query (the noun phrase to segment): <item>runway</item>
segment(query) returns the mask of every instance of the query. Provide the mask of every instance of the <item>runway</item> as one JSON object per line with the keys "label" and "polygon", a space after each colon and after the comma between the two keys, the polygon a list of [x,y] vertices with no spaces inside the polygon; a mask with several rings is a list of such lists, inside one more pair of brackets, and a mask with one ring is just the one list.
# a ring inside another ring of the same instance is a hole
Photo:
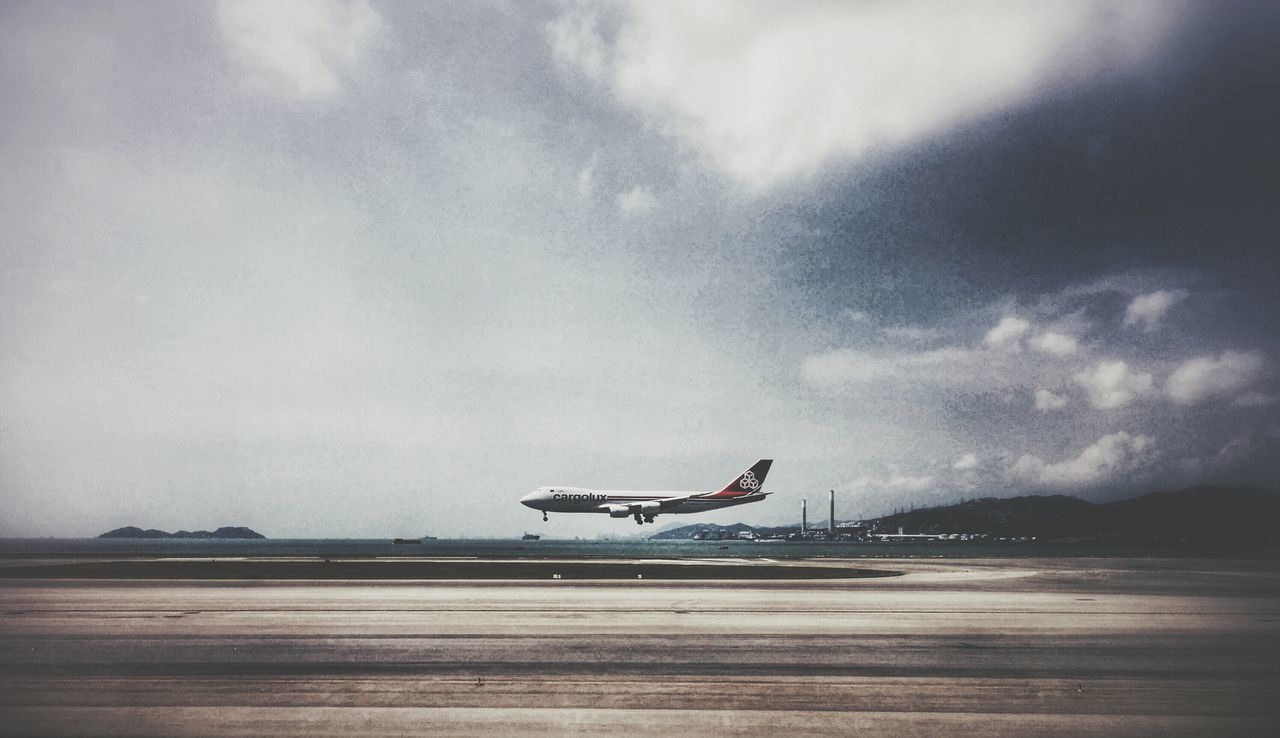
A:
{"label": "runway", "polygon": [[[438,579],[123,579],[135,568],[45,569],[50,577],[37,577],[30,566],[75,562],[8,562],[0,573],[0,732],[16,735],[565,735],[757,735],[782,729],[812,735],[932,735],[961,730],[1010,735],[1271,735],[1280,727],[1280,576],[1273,562],[1164,559],[1003,559],[999,560],[695,561],[615,561],[611,579],[554,579],[552,568],[512,568],[517,562],[488,562],[491,577]],[[873,569],[893,577],[773,578],[776,568]],[[635,580],[626,575],[647,566],[651,576]],[[280,571],[279,562],[263,561],[259,571]],[[66,578],[90,570],[96,578]]]}

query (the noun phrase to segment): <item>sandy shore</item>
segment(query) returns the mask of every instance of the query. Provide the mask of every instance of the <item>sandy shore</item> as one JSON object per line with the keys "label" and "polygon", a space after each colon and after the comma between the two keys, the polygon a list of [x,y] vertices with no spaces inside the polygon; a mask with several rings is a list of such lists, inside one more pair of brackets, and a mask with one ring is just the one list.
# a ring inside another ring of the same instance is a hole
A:
{"label": "sandy shore", "polygon": [[[819,735],[932,735],[961,730],[1012,735],[1269,735],[1280,726],[1280,577],[1271,561],[1002,559],[965,561],[661,562],[615,561],[607,578],[553,580],[549,569],[511,569],[513,562],[460,562],[469,578],[269,578],[286,561],[237,560],[257,574],[244,579],[143,577],[110,561],[58,562],[42,578],[33,571],[41,562],[14,562],[0,573],[0,732],[17,735],[273,735],[281,734],[416,735],[755,735],[784,729]],[[855,578],[801,578],[801,570],[834,568]],[[901,576],[859,578],[854,569],[873,569]],[[179,561],[170,564],[198,568],[207,562]]]}

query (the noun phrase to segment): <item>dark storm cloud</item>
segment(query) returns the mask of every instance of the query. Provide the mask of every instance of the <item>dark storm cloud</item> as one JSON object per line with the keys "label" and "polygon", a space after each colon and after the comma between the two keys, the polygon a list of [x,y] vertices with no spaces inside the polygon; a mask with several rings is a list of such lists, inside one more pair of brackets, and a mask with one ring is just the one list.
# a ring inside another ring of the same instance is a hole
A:
{"label": "dark storm cloud", "polygon": [[855,287],[857,306],[878,305],[919,320],[964,304],[975,291],[1000,291],[1026,298],[1112,273],[1165,268],[1224,278],[1249,288],[1248,303],[1256,309],[1275,308],[1274,293],[1262,290],[1260,277],[1279,266],[1280,216],[1273,204],[1280,187],[1280,97],[1273,93],[1280,66],[1280,14],[1274,4],[1199,4],[1181,20],[1175,38],[1153,62],[1056,93],[1050,91],[1018,109],[939,136],[879,161],[863,162],[841,183],[834,174],[804,191],[796,210],[803,222],[830,235],[818,244],[794,244],[816,250],[798,282],[830,285],[832,292]]}

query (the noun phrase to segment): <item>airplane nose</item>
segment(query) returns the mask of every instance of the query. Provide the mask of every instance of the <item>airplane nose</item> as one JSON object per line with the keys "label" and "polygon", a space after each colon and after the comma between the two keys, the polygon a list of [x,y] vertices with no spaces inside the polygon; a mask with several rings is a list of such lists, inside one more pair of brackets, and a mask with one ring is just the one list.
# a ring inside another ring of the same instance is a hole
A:
{"label": "airplane nose", "polygon": [[520,502],[525,505],[532,508],[536,507],[535,502],[539,494],[538,490],[527,494],[521,498]]}

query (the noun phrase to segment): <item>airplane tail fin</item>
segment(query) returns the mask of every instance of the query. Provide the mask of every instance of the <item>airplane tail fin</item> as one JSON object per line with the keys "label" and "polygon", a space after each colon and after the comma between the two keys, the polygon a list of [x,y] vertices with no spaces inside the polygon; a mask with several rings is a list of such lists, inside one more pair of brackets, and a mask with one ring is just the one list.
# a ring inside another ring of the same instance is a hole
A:
{"label": "airplane tail fin", "polygon": [[710,496],[715,497],[736,497],[743,496],[757,492],[762,488],[767,474],[772,464],[772,459],[761,459],[736,478],[722,490]]}

